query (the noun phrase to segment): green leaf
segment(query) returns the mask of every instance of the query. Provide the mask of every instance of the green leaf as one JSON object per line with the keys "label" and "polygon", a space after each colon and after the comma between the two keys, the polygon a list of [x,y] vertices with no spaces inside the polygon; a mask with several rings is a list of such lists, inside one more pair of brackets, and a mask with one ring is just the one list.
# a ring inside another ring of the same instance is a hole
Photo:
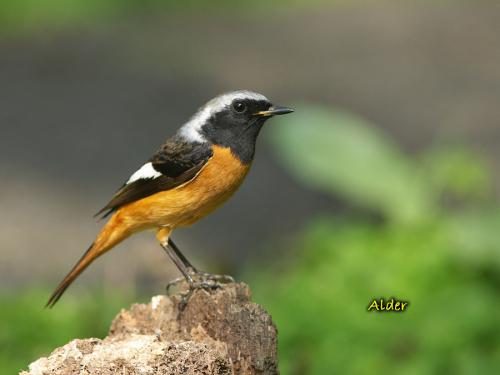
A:
{"label": "green leaf", "polygon": [[461,146],[439,145],[439,147],[433,147],[424,152],[421,159],[427,175],[437,194],[448,195],[461,201],[476,203],[490,199],[493,191],[493,184],[491,176],[491,172],[487,162],[480,154],[472,151],[467,147]]}
{"label": "green leaf", "polygon": [[296,112],[292,115],[281,118],[272,127],[271,138],[280,159],[291,173],[307,186],[340,196],[355,205],[377,210],[391,220],[404,221],[418,221],[431,213],[433,205],[432,192],[416,165],[407,157],[375,127],[363,119],[348,113],[307,106],[296,106]]}

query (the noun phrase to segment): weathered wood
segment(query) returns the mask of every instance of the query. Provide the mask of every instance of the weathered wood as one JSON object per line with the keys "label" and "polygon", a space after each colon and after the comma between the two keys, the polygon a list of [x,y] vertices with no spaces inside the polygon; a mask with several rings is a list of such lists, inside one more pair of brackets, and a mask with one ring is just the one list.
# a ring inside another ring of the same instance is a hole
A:
{"label": "weathered wood", "polygon": [[265,374],[277,374],[277,332],[269,314],[258,305],[250,301],[250,291],[246,285],[233,283],[212,291],[197,290],[184,302],[179,294],[170,297],[162,296],[153,297],[149,304],[135,304],[128,310],[122,310],[113,321],[108,335],[104,340],[96,339],[74,340],[62,347],[57,349],[47,358],[42,358],[31,364],[28,372],[22,372],[21,375],[117,374],[215,374],[219,375],[234,374],[244,375]]}

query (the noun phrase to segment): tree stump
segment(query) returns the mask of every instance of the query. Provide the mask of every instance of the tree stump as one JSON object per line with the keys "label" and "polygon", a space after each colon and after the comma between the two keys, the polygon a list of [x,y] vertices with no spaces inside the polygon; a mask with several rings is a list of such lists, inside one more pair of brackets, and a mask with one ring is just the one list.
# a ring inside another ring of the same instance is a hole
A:
{"label": "tree stump", "polygon": [[128,310],[122,310],[112,322],[108,336],[103,339],[76,339],[52,352],[49,357],[39,359],[31,364],[28,371],[21,372],[21,375],[59,375],[94,374],[105,375],[196,374],[228,375],[233,374],[247,375],[254,374],[278,374],[277,363],[277,331],[269,314],[258,305],[250,301],[250,291],[247,285],[240,283],[232,283],[211,291],[197,289],[185,302],[179,294],[169,297],[160,295],[153,297],[149,304],[135,304]]}

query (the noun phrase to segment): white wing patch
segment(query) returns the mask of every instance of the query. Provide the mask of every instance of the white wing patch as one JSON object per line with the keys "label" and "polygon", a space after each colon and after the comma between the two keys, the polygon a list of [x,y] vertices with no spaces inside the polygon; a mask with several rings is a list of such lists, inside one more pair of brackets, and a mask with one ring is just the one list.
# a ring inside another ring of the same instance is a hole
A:
{"label": "white wing patch", "polygon": [[267,101],[268,100],[264,95],[249,91],[241,90],[226,93],[218,96],[211,100],[198,110],[190,120],[181,127],[179,134],[189,141],[202,143],[206,141],[200,131],[202,127],[213,114],[221,111],[231,104],[236,99],[244,99],[263,100]]}
{"label": "white wing patch", "polygon": [[152,179],[160,177],[162,174],[154,169],[154,168],[151,162],[147,162],[149,163],[144,164],[141,168],[131,175],[131,176],[125,184],[129,184],[140,179]]}

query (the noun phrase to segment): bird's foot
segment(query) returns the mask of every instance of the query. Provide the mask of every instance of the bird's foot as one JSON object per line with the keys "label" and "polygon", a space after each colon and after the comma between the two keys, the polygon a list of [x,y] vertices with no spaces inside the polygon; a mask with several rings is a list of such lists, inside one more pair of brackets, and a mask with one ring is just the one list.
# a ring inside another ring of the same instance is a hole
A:
{"label": "bird's foot", "polygon": [[180,294],[179,309],[182,311],[186,307],[189,300],[195,290],[199,289],[203,289],[208,291],[215,290],[222,287],[222,284],[234,282],[234,278],[228,275],[219,275],[206,273],[193,270],[189,275],[189,278],[183,277],[176,278],[167,284],[167,294],[170,296],[171,288],[185,282],[188,286],[187,291],[178,293]]}
{"label": "bird's foot", "polygon": [[191,291],[198,289],[210,290],[214,290],[222,287],[223,284],[230,283],[234,282],[234,278],[228,275],[219,275],[200,272],[193,276],[194,281],[188,285]]}
{"label": "bird's foot", "polygon": [[194,279],[197,280],[202,283],[217,284],[220,286],[220,284],[230,283],[234,283],[235,281],[233,277],[229,275],[224,275],[212,274],[204,272],[197,271],[193,276]]}
{"label": "bird's foot", "polygon": [[220,288],[222,284],[234,282],[234,278],[228,275],[222,275],[212,274],[195,270],[189,273],[189,278],[183,277],[179,277],[169,282],[166,287],[167,293],[169,295],[172,288],[184,282],[188,283],[189,291],[191,292],[197,289],[213,290]]}
{"label": "bird's foot", "polygon": [[166,285],[166,289],[167,295],[171,295],[171,290],[174,286],[175,287],[184,282],[186,282],[186,278],[182,276],[183,277],[179,277],[172,280]]}

